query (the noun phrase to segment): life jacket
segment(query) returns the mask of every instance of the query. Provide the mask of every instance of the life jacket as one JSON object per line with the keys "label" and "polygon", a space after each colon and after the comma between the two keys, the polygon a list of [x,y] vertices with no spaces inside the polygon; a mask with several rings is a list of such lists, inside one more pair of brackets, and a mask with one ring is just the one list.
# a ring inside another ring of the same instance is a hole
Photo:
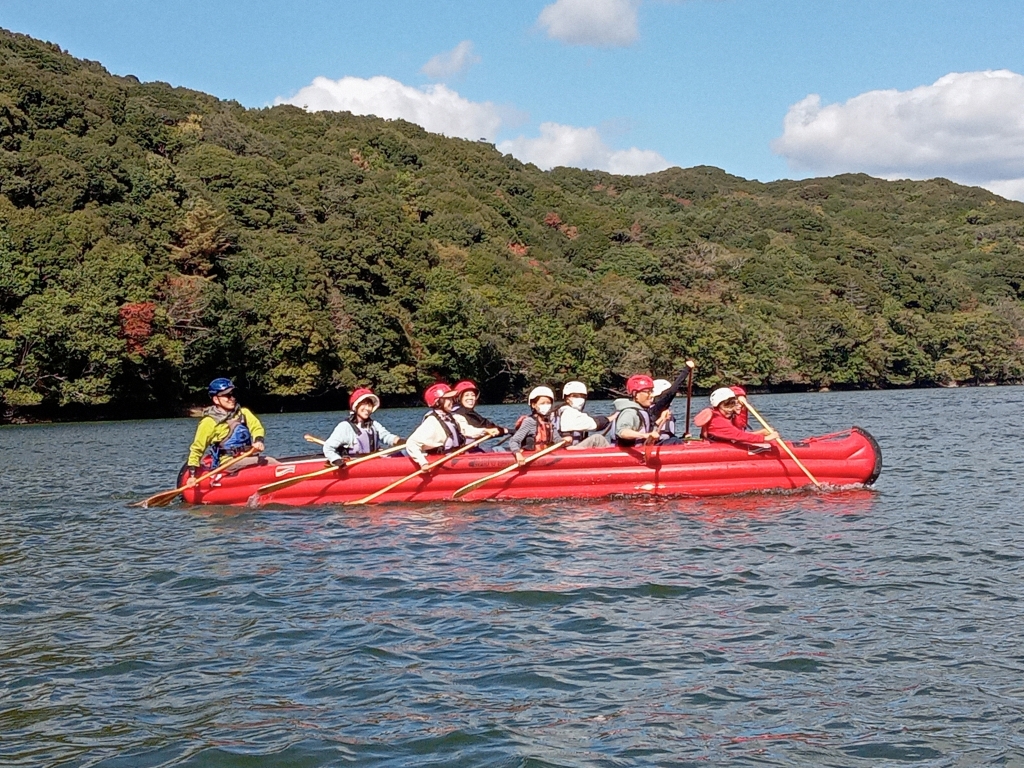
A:
{"label": "life jacket", "polygon": [[507,434],[508,430],[483,416],[473,409],[469,409],[460,404],[453,409],[452,413],[464,417],[470,426],[482,429],[499,428],[502,432]]}
{"label": "life jacket", "polygon": [[426,453],[439,454],[446,454],[461,447],[466,443],[466,439],[460,429],[458,424],[451,415],[446,412],[437,409],[433,409],[425,415],[423,421],[432,417],[438,421],[444,430],[446,435],[445,443],[441,447],[427,450]]}
{"label": "life jacket", "polygon": [[[709,427],[711,423],[711,419],[714,415],[715,411],[709,408],[697,415],[700,416],[706,411],[710,412],[706,421],[698,425],[701,427],[700,438],[703,440],[709,440],[723,442],[730,442],[719,440],[709,433]],[[745,410],[733,416],[730,420],[737,428],[747,431],[748,421],[748,416]]]}
{"label": "life jacket", "polygon": [[200,462],[200,466],[206,469],[215,469],[220,463],[223,456],[236,456],[250,449],[253,441],[251,433],[246,423],[245,416],[240,407],[236,407],[234,412],[226,414],[214,407],[206,410],[203,415],[214,419],[219,424],[226,424],[229,429],[227,436],[221,440],[210,444],[207,448]]}
{"label": "life jacket", "polygon": [[568,431],[561,430],[561,413],[566,408],[570,408],[570,405],[563,405],[557,411],[555,415],[554,422],[555,431],[563,438],[568,437],[572,438],[570,445],[576,445],[588,437],[591,432],[582,430]]}
{"label": "life jacket", "polygon": [[520,429],[526,418],[531,417],[536,421],[536,432],[532,435],[527,435],[522,442],[522,450],[541,450],[553,444],[553,436],[557,429],[557,418],[550,414],[543,416],[535,412],[518,417],[515,427],[516,432]]}
{"label": "life jacket", "polygon": [[676,423],[674,415],[672,415],[661,425],[659,433],[659,440],[663,440],[675,437],[676,435]]}
{"label": "life jacket", "polygon": [[360,422],[354,412],[349,419],[349,422],[353,428],[356,436],[356,440],[355,444],[348,452],[349,455],[364,455],[376,452],[378,448],[377,432],[374,428],[374,423],[371,418],[365,422]]}
{"label": "life jacket", "polygon": [[[615,401],[615,407],[620,413],[629,410],[634,410],[638,413],[641,424],[639,431],[645,432],[649,433],[652,429],[652,421],[651,416],[647,409],[642,407],[632,399],[627,401],[621,399]],[[641,447],[645,444],[645,440],[633,439],[625,439],[616,437],[616,443],[621,447]]]}

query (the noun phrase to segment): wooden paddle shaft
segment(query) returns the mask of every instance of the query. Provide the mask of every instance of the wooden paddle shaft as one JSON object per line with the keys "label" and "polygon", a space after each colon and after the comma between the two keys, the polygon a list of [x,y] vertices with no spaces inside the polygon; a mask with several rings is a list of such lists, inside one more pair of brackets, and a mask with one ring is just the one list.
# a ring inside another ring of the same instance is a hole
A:
{"label": "wooden paddle shaft", "polygon": [[358,457],[346,462],[341,466],[332,466],[312,472],[292,477],[263,486],[257,489],[257,494],[271,493],[298,483],[304,480],[313,478],[344,469],[383,456],[402,450],[405,445],[396,445],[379,451]]}
{"label": "wooden paddle shaft", "polygon": [[[777,441],[794,462],[811,481],[815,486],[820,488],[821,484],[796,456],[780,435]],[[771,431],[775,431],[753,407],[752,407],[744,396],[740,396],[739,400],[755,417],[765,428]]]}
{"label": "wooden paddle shaft", "polygon": [[478,488],[492,480],[510,473],[518,469],[521,469],[530,463],[572,442],[572,438],[566,438],[561,441],[538,452],[524,460],[522,464],[515,462],[511,465],[490,475],[486,476],[464,486],[453,493],[452,498],[457,499],[469,492]]}
{"label": "wooden paddle shaft", "polygon": [[455,457],[473,448],[492,437],[487,435],[447,454],[440,459],[425,466],[410,474],[359,500],[346,502],[345,506],[363,505],[375,499],[407,481],[421,474],[426,474]]}
{"label": "wooden paddle shaft", "polygon": [[145,508],[164,506],[181,493],[199,484],[211,476],[224,471],[240,461],[253,455],[255,448],[252,448],[240,455],[227,460],[222,464],[197,478],[191,479],[185,484],[172,490],[161,492],[133,505]]}

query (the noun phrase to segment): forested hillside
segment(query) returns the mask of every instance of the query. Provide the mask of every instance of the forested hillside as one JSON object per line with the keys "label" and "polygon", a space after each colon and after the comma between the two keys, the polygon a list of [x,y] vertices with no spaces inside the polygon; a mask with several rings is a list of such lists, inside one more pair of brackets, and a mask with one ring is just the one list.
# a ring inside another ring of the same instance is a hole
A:
{"label": "forested hillside", "polygon": [[570,169],[542,172],[482,143],[439,137],[408,123],[283,107],[249,109],[196,92],[109,74],[100,64],[73,59],[55,46],[0,30],[0,395],[6,419],[106,405],[104,413],[165,415],[202,399],[206,381],[221,374],[236,377],[252,401],[335,402],[357,384],[368,383],[394,403],[438,377],[480,379],[489,400],[520,396],[531,385],[579,377],[596,387],[616,387],[631,372],[673,373],[692,355],[700,386],[737,382],[780,387],[891,386],[1020,381],[1024,375],[1024,205],[945,181],[887,182],[860,175],[762,185],[705,166],[632,178]]}

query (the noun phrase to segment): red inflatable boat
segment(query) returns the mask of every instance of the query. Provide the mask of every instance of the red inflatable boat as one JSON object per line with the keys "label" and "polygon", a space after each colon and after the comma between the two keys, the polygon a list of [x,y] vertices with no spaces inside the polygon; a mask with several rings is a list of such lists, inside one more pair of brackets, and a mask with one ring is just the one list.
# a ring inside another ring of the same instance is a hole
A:
{"label": "red inflatable boat", "polygon": [[[725,443],[697,441],[639,449],[610,448],[572,451],[559,449],[516,471],[505,474],[463,495],[461,501],[574,498],[645,495],[662,496],[711,496],[782,489],[796,489],[812,483],[799,467],[777,447],[759,453]],[[400,456],[379,458],[302,481],[269,493],[257,494],[259,487],[320,470],[327,466],[322,456],[280,460],[263,458],[260,464],[212,476],[182,495],[188,503],[220,505],[275,504],[295,506],[352,502],[368,496],[418,469],[408,457]],[[850,430],[789,443],[794,453],[821,484],[834,487],[871,485],[881,472],[881,452],[875,439],[856,426]],[[413,477],[377,498],[374,503],[446,501],[461,487],[515,463],[510,453],[465,453],[427,474]]]}

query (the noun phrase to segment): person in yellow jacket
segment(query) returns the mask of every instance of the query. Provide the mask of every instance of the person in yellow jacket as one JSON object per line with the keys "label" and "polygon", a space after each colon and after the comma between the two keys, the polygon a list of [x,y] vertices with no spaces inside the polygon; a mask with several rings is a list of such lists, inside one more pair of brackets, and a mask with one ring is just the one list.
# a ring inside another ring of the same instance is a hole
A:
{"label": "person in yellow jacket", "polygon": [[233,381],[226,378],[218,378],[211,382],[208,392],[214,404],[205,410],[196,430],[194,439],[190,447],[187,463],[188,475],[193,478],[201,470],[206,471],[216,468],[225,456],[237,455],[252,448],[261,453],[264,449],[265,429],[256,416],[248,409],[239,406],[235,397]]}

